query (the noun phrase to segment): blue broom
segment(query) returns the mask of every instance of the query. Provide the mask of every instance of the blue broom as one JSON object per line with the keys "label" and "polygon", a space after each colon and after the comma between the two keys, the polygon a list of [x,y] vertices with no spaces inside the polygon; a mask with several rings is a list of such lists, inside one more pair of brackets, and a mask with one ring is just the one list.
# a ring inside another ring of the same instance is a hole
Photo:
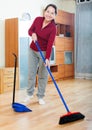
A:
{"label": "blue broom", "polygon": [[16,68],[17,62],[17,58],[16,54],[13,53],[13,54],[15,58],[15,62],[14,75],[14,83],[13,90],[13,94],[12,107],[15,112],[31,112],[33,110],[31,110],[24,105],[19,103],[15,102],[15,93],[16,79]]}
{"label": "blue broom", "polygon": [[[80,120],[85,118],[85,116],[79,112],[70,112],[70,111],[65,101],[63,96],[62,95],[58,86],[51,72],[49,67],[47,65],[46,67],[49,73],[50,77],[51,77],[54,84],[60,97],[60,98],[62,101],[66,109],[67,112],[68,113],[60,117],[59,124],[63,124],[75,121]],[[37,47],[39,52],[40,52],[41,57],[44,63],[45,63],[45,59],[41,50],[38,42],[36,41],[35,43]]]}

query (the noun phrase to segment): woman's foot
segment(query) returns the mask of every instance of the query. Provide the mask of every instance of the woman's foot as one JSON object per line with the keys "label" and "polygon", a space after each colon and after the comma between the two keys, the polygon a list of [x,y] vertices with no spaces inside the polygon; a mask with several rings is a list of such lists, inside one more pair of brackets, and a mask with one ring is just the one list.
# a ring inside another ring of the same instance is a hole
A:
{"label": "woman's foot", "polygon": [[39,98],[38,101],[40,105],[44,105],[45,103],[45,101],[41,98]]}
{"label": "woman's foot", "polygon": [[33,97],[33,94],[32,96],[28,96],[22,101],[25,103],[29,103]]}
{"label": "woman's foot", "polygon": [[[32,96],[28,96],[22,101],[25,105],[26,104],[30,103],[32,98],[33,98],[33,94]],[[38,101],[40,105],[44,105],[45,103],[46,102],[42,99],[44,98],[39,98]]]}

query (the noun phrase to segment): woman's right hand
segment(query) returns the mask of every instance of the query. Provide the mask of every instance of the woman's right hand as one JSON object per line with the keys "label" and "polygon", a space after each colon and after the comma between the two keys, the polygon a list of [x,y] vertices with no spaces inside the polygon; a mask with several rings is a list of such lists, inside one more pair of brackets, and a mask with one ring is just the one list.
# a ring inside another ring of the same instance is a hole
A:
{"label": "woman's right hand", "polygon": [[47,58],[45,61],[45,66],[48,66],[50,69],[50,62]]}
{"label": "woman's right hand", "polygon": [[32,39],[34,42],[37,41],[37,37],[36,33],[32,33]]}

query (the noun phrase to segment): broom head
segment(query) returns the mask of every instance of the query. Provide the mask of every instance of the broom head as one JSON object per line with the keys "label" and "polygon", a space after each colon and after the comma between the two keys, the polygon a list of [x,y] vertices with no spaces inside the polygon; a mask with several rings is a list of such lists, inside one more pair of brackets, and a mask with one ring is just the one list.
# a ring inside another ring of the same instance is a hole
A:
{"label": "broom head", "polygon": [[85,117],[85,116],[79,112],[68,112],[67,114],[60,117],[59,124],[63,124],[67,123],[72,122],[86,118]]}

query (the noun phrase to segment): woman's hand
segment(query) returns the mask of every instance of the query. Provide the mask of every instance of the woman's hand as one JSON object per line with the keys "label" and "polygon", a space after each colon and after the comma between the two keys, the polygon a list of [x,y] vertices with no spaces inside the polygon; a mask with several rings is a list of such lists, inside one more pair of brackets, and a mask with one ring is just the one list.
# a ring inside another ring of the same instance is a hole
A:
{"label": "woman's hand", "polygon": [[32,33],[32,39],[34,42],[37,41],[37,37],[36,33]]}
{"label": "woman's hand", "polygon": [[50,62],[47,58],[45,61],[45,66],[51,67],[50,66]]}

